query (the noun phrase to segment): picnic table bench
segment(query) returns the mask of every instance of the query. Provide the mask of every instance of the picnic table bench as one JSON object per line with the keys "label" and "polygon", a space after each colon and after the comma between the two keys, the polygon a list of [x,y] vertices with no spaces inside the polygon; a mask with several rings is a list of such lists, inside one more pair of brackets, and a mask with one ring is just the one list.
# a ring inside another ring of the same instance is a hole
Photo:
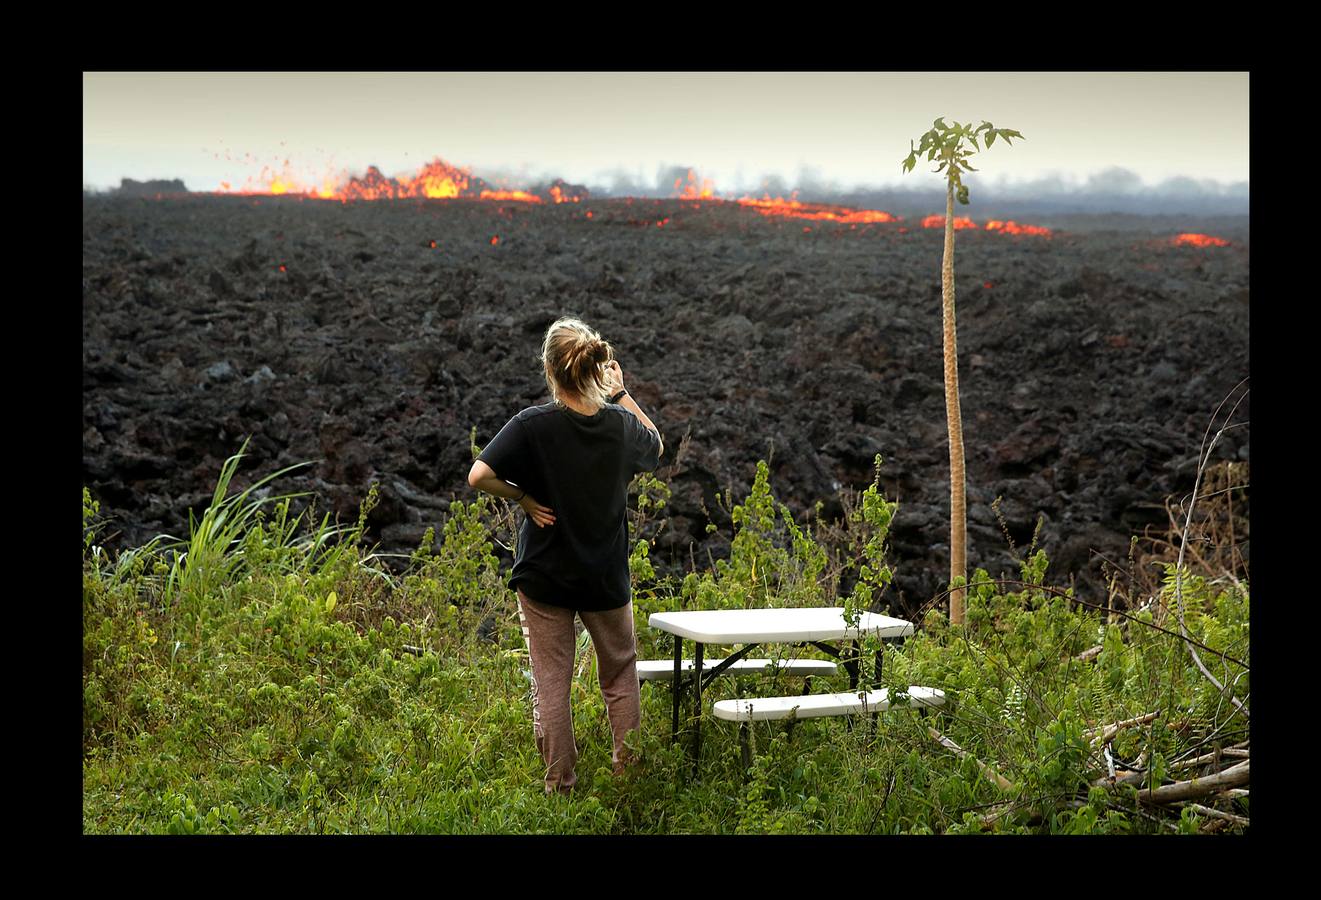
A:
{"label": "picnic table bench", "polygon": [[[876,713],[890,706],[889,694],[882,690],[857,693],[859,638],[870,633],[884,641],[901,641],[915,630],[912,622],[868,612],[861,613],[855,626],[846,622],[843,607],[676,611],[651,614],[648,625],[675,635],[674,656],[668,667],[674,687],[671,742],[677,739],[680,706],[686,682],[691,682],[694,696],[694,729],[692,749],[695,776],[699,770],[702,705],[702,687],[736,666],[754,649],[764,643],[784,643],[814,647],[839,660],[849,674],[849,693],[771,698],[744,698],[716,703],[715,714],[720,718],[740,721],[746,761],[746,725],[751,720],[788,717],[793,710],[798,718],[832,715],[848,715],[863,711]],[[744,645],[727,657],[710,665],[703,659],[705,644],[730,645],[738,643]],[[909,692],[923,708],[943,702],[944,694],[933,689],[914,686]],[[880,689],[884,643],[876,652],[875,688]],[[685,660],[682,654],[684,638],[695,643],[694,660]],[[852,654],[845,655],[829,641],[852,640]],[[639,661],[654,670],[667,661]]]}
{"label": "picnic table bench", "polygon": [[[760,674],[779,672],[786,674],[809,676],[835,674],[838,665],[830,661],[806,658],[778,660],[772,659],[754,659],[740,658],[723,670],[731,673]],[[637,667],[639,681],[664,680],[673,682],[675,671],[672,660],[638,660]],[[704,659],[702,668],[707,672],[724,663],[724,659]],[[691,673],[695,667],[693,659],[683,659],[681,667],[683,672]]]}

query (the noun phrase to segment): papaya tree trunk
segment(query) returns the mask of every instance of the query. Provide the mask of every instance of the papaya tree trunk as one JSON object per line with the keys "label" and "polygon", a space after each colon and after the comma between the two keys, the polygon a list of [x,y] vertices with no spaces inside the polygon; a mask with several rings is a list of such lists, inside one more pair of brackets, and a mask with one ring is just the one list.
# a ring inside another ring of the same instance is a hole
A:
{"label": "papaya tree trunk", "polygon": [[[942,277],[944,380],[950,462],[950,499],[951,521],[950,544],[950,581],[960,578],[966,579],[966,508],[965,467],[958,378],[955,310],[954,257],[954,186],[952,180],[947,180],[947,202]],[[963,624],[965,591],[961,588],[950,593],[950,621],[954,624]]]}

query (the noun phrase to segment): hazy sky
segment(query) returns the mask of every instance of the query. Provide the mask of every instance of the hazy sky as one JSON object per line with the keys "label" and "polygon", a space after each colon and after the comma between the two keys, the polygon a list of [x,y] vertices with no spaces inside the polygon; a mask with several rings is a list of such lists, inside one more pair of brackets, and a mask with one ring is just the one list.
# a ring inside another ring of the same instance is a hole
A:
{"label": "hazy sky", "polygon": [[841,186],[940,183],[922,167],[903,177],[899,161],[936,116],[1018,129],[1027,139],[1006,149],[998,143],[980,156],[983,179],[1022,181],[1053,175],[1075,181],[1116,165],[1131,170],[1150,184],[1178,175],[1227,183],[1248,181],[1248,73],[994,73],[85,73],[83,79],[83,184],[110,187],[122,178],[182,178],[191,190],[214,190],[223,179],[235,184],[289,158],[292,170],[314,180],[334,168],[358,172],[375,163],[388,175],[410,172],[436,156],[484,175],[503,173],[528,183],[543,176],[607,186],[617,170],[639,183],[654,184],[660,165],[693,166],[721,191],[755,189],[765,175],[777,174],[793,186],[804,168]]}

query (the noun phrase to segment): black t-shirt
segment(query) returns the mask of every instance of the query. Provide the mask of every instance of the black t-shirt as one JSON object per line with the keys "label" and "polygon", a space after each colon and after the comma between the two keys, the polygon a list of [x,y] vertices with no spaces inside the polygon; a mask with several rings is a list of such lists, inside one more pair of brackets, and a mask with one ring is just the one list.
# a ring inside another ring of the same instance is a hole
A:
{"label": "black t-shirt", "polygon": [[625,606],[631,599],[626,516],[627,487],[636,473],[654,470],[659,461],[660,437],[624,407],[608,403],[593,417],[550,403],[521,410],[501,430],[479,456],[501,479],[519,486],[552,511],[557,521],[543,528],[524,518],[509,587],[518,587],[533,600],[577,610],[601,611]]}

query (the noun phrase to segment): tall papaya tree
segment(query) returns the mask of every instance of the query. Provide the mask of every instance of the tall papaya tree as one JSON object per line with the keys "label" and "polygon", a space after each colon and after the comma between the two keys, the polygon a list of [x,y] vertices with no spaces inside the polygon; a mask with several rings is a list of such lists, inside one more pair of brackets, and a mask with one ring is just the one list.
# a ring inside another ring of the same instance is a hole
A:
{"label": "tall papaya tree", "polygon": [[975,128],[956,122],[947,126],[942,117],[934,121],[932,129],[922,135],[916,148],[910,140],[910,153],[901,164],[905,173],[913,170],[919,155],[925,154],[928,161],[940,161],[934,173],[945,173],[947,188],[942,278],[944,380],[949,442],[951,531],[950,538],[950,619],[953,624],[963,624],[967,573],[966,554],[966,477],[959,393],[955,313],[954,250],[954,200],[964,205],[969,204],[969,191],[960,178],[963,171],[977,171],[966,160],[981,149],[979,138],[988,149],[999,137],[1012,146],[1011,138],[1023,138],[1020,133],[1011,129],[996,129],[988,121]]}

